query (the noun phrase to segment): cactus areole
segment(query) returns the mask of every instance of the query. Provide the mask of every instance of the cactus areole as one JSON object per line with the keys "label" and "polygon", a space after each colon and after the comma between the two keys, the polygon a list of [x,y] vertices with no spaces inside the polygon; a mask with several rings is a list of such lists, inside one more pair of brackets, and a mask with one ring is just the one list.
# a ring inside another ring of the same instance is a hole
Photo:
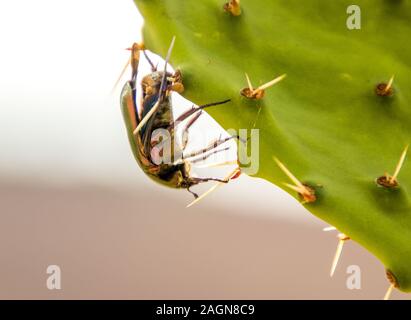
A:
{"label": "cactus areole", "polygon": [[[232,5],[238,2],[242,9],[236,15],[228,11],[225,0],[180,1],[176,0],[135,0],[145,20],[144,39],[146,48],[164,56],[171,39],[176,36],[175,47],[170,62],[184,73],[185,96],[198,104],[231,98],[231,104],[224,108],[209,109],[210,114],[225,128],[258,128],[260,132],[259,170],[256,176],[267,180],[283,188],[300,202],[302,195],[284,185],[289,179],[273,159],[278,158],[304,184],[317,187],[316,200],[302,204],[314,215],[332,225],[378,257],[396,281],[395,287],[406,292],[411,292],[411,165],[406,157],[402,160],[402,170],[394,177],[402,151],[411,141],[411,44],[408,39],[411,32],[411,1],[359,0],[355,2],[361,10],[361,21],[353,28],[349,1],[341,0],[328,1],[322,0],[231,1]],[[281,74],[288,74],[280,84],[266,90],[260,99],[248,99],[239,93],[247,85],[245,72],[256,87]]]}

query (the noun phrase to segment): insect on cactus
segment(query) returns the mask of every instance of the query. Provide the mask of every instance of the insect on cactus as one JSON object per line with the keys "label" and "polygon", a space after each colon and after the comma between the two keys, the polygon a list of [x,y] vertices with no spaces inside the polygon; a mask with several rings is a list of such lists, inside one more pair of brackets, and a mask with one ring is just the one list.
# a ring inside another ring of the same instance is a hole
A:
{"label": "insect on cactus", "polygon": [[[147,48],[163,55],[173,34],[179,39],[174,49],[171,62],[182,70],[185,77],[184,96],[193,101],[217,101],[222,95],[231,99],[231,108],[215,108],[208,111],[224,128],[249,129],[254,126],[260,130],[259,176],[283,188],[299,201],[303,201],[307,210],[371,252],[382,262],[388,271],[391,287],[406,292],[411,292],[411,170],[405,152],[399,156],[411,139],[411,44],[406,39],[411,32],[411,1],[365,0],[356,1],[363,17],[360,28],[351,31],[347,26],[349,0],[306,0],[302,6],[301,0],[251,1],[204,0],[200,1],[156,0],[135,0],[145,20],[144,37]],[[287,74],[287,80],[259,94],[255,93],[250,81],[244,93],[244,73],[250,74],[256,88],[279,72]],[[400,162],[393,175],[381,175]],[[290,173],[297,179],[285,185]]]}
{"label": "insect on cactus", "polygon": [[[176,120],[173,116],[173,109],[170,96],[170,91],[177,91],[181,92],[183,88],[181,72],[177,70],[173,75],[167,71],[168,62],[174,45],[174,37],[168,50],[164,71],[158,71],[149,58],[145,55],[152,67],[152,72],[142,78],[141,84],[137,82],[137,76],[140,57],[140,52],[144,51],[144,47],[135,43],[131,48],[131,56],[127,64],[131,65],[131,78],[124,84],[121,95],[121,107],[131,147],[138,164],[146,174],[154,180],[164,185],[174,188],[186,189],[198,199],[198,195],[189,188],[201,183],[216,181],[220,183],[227,183],[238,174],[238,168],[225,179],[206,177],[195,177],[190,174],[191,164],[204,160],[215,152],[226,150],[217,148],[235,137],[220,138],[212,142],[208,147],[188,153],[184,152],[187,145],[187,137],[180,145],[174,138],[178,125],[184,125],[183,134],[186,138],[190,128],[200,116],[203,109],[209,107],[228,103],[229,99],[192,108],[180,115]],[[138,89],[142,92],[141,103],[138,103],[137,96]],[[155,133],[160,130],[166,130],[166,135],[159,136]],[[156,157],[156,147],[158,151],[159,158]]]}

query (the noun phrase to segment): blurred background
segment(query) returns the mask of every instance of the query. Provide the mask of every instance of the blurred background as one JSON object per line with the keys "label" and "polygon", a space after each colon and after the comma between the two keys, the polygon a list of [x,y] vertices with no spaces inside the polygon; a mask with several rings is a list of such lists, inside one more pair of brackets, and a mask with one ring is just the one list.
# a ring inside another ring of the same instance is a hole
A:
{"label": "blurred background", "polygon": [[[129,55],[125,48],[141,38],[140,29],[143,21],[132,0],[91,0],[85,1],[22,0],[0,2],[0,34],[1,38],[0,87],[0,299],[317,299],[381,299],[388,286],[382,265],[366,251],[353,242],[347,242],[334,278],[329,278],[329,270],[337,243],[336,233],[323,233],[325,224],[309,214],[300,204],[276,187],[264,181],[243,176],[215,192],[193,207],[185,208],[192,198],[187,192],[169,189],[155,184],[144,175],[133,159],[128,143],[119,106],[119,88],[111,95],[111,89]],[[48,265],[60,265],[62,290],[49,290],[46,286]],[[361,268],[361,290],[349,290],[346,285],[347,269],[352,264]],[[404,294],[394,292],[393,299],[408,298]]]}

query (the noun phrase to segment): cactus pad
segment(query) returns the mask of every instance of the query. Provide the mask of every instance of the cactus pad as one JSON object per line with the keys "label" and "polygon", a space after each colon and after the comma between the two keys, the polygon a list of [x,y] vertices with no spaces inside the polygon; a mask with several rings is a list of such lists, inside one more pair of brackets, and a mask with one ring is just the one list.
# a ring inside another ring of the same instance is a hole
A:
{"label": "cactus pad", "polygon": [[[182,70],[185,89],[184,96],[199,104],[230,98],[232,103],[207,110],[225,129],[260,128],[260,167],[256,176],[267,180],[283,188],[299,201],[301,197],[282,183],[290,181],[273,159],[278,158],[296,177],[316,190],[315,201],[304,204],[307,210],[335,227],[378,257],[395,278],[399,289],[407,292],[411,291],[411,165],[406,157],[395,187],[377,185],[377,179],[390,181],[383,173],[392,174],[404,148],[411,142],[411,45],[408,38],[411,33],[411,0],[361,0],[355,1],[361,9],[361,30],[347,29],[347,7],[352,3],[342,0],[241,0],[241,14],[237,16],[224,9],[225,0],[198,0],[190,1],[168,0],[135,0],[145,20],[144,39],[147,48],[164,56],[173,35],[177,38],[170,62]],[[262,99],[248,99],[239,93],[247,85],[245,72],[256,87],[282,74],[287,74],[287,78],[266,91]],[[389,90],[384,90],[393,74],[396,78]]]}

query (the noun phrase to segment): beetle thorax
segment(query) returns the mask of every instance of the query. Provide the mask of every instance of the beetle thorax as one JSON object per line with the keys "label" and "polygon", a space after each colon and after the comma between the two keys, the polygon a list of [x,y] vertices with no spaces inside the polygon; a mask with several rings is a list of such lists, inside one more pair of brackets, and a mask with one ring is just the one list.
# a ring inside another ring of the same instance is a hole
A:
{"label": "beetle thorax", "polygon": [[148,96],[154,95],[158,94],[159,90],[160,90],[162,78],[164,73],[159,71],[157,71],[149,74],[144,77],[143,78],[141,82],[142,89],[143,93],[143,97]]}

